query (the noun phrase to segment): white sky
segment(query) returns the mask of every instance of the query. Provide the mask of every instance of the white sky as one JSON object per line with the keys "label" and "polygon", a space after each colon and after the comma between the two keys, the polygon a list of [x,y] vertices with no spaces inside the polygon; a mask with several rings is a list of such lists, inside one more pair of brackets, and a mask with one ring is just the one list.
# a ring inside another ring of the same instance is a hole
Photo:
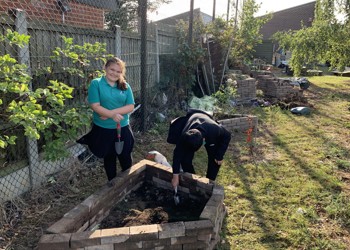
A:
{"label": "white sky", "polygon": [[[191,0],[173,0],[172,3],[163,5],[154,13],[148,13],[148,19],[154,21],[155,21],[186,12],[190,11],[190,6]],[[260,16],[272,11],[277,11],[289,8],[311,2],[316,0],[256,0],[256,3],[261,3],[260,9],[257,13],[257,16]],[[212,16],[213,12],[213,8],[214,0],[194,0],[194,9],[199,8],[203,12],[207,14]],[[230,1],[232,7],[232,2],[236,3],[236,0],[216,0],[216,5],[215,16],[223,16],[224,19],[226,19],[228,1]],[[234,11],[231,6],[230,12],[230,16],[232,15],[232,11]],[[239,6],[242,4],[243,0],[239,0]]]}

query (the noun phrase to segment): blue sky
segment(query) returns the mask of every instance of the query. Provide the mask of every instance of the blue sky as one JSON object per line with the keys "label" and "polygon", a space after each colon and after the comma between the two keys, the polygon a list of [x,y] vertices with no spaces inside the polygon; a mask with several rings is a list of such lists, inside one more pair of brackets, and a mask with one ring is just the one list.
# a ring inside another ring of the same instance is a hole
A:
{"label": "blue sky", "polygon": [[[148,19],[155,21],[175,15],[185,12],[190,11],[190,6],[191,0],[173,0],[171,4],[163,5],[158,9],[157,13],[148,13]],[[311,2],[316,0],[256,0],[257,3],[261,3],[261,7],[257,15],[259,16],[271,11],[277,11],[289,8]],[[213,0],[194,0],[194,8],[200,8],[202,12],[211,15],[213,14]],[[232,4],[234,2],[235,4],[237,0],[216,0],[216,16],[220,16],[224,15],[224,19],[226,19],[228,1]],[[243,0],[239,0],[239,5],[243,3]],[[230,13],[231,15],[233,10],[231,10]]]}

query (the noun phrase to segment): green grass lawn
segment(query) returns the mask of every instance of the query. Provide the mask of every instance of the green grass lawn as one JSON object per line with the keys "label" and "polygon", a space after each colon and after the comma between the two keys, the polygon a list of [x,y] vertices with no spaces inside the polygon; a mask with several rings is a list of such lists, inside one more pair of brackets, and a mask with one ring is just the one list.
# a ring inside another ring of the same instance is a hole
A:
{"label": "green grass lawn", "polygon": [[250,111],[259,117],[259,129],[252,152],[243,140],[234,142],[225,158],[225,163],[220,171],[217,182],[225,188],[225,202],[228,212],[222,231],[222,242],[217,249],[349,249],[350,241],[350,152],[350,78],[329,76],[310,77],[311,87],[304,92],[313,111],[310,116],[297,116],[288,111],[276,107],[260,108]]}

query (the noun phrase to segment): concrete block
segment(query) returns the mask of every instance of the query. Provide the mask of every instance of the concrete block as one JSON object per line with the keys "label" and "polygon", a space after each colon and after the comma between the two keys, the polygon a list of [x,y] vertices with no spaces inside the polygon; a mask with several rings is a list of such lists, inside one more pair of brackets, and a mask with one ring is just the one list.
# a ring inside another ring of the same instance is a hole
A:
{"label": "concrete block", "polygon": [[159,227],[159,239],[169,238],[176,237],[185,236],[185,227],[184,222],[180,221],[182,222],[177,222],[164,224],[160,224]]}
{"label": "concrete block", "polygon": [[69,242],[71,238],[71,234],[44,234],[46,235],[42,235],[39,241],[38,245],[38,249],[41,250],[48,250],[48,249],[52,250],[56,250],[69,249]]}
{"label": "concrete block", "polygon": [[200,216],[200,219],[206,219],[210,220],[213,224],[214,225],[215,225],[218,214],[217,207],[213,206],[205,206],[205,207],[202,212]]}
{"label": "concrete block", "polygon": [[205,242],[197,241],[196,243],[184,244],[183,243],[183,248],[181,249],[186,250],[204,250],[208,249],[209,244],[203,243]]}
{"label": "concrete block", "polygon": [[101,243],[102,245],[107,244],[122,243],[127,242],[130,238],[130,228],[128,227],[123,227],[119,228],[105,229],[101,230]]}
{"label": "concrete block", "polygon": [[84,250],[113,250],[115,249],[113,245],[101,245],[99,246],[89,246],[84,248]]}
{"label": "concrete block", "polygon": [[166,247],[171,245],[171,238],[164,238],[166,239],[150,240],[146,240],[142,242],[142,247],[145,249],[155,249],[157,247],[164,247],[164,249],[166,249],[168,248]]}
{"label": "concrete block", "polygon": [[49,227],[46,231],[49,233],[57,234],[64,233],[70,233],[74,232],[74,228],[75,224],[74,219],[66,218],[63,217],[58,221]]}
{"label": "concrete block", "polygon": [[171,238],[171,245],[180,245],[184,244],[193,243],[197,242],[197,237],[195,236],[185,236],[181,237],[175,237]]}
{"label": "concrete block", "polygon": [[130,240],[135,241],[156,240],[159,238],[158,233],[158,227],[160,227],[156,224],[153,224],[151,225],[134,226],[130,227]]}
{"label": "concrete block", "polygon": [[185,232],[186,236],[196,236],[202,234],[209,234],[213,231],[214,225],[210,220],[197,220],[199,221],[194,221],[184,222],[185,226]]}
{"label": "concrete block", "polygon": [[90,231],[75,233],[72,234],[71,241],[71,248],[83,248],[89,246],[101,245],[101,230],[98,230],[94,231]]}
{"label": "concrete block", "polygon": [[114,244],[114,249],[121,250],[129,250],[140,249],[144,249],[143,246],[143,245],[142,241],[136,242],[132,242],[132,241],[130,242],[120,243]]}

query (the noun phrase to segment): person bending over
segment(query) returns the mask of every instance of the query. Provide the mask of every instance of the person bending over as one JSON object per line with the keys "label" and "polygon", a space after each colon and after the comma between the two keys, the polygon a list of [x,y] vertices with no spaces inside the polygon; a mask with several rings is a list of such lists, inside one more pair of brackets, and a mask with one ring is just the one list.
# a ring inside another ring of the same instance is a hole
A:
{"label": "person bending over", "polygon": [[172,184],[175,188],[179,183],[180,167],[185,172],[196,174],[192,162],[196,151],[197,151],[203,144],[206,150],[208,158],[208,163],[206,177],[211,180],[215,181],[231,138],[231,133],[228,131],[220,124],[215,121],[212,116],[201,110],[190,110],[185,117],[180,117],[172,121],[169,129],[167,142],[176,144],[173,153],[173,165],[172,163],[173,173]]}

